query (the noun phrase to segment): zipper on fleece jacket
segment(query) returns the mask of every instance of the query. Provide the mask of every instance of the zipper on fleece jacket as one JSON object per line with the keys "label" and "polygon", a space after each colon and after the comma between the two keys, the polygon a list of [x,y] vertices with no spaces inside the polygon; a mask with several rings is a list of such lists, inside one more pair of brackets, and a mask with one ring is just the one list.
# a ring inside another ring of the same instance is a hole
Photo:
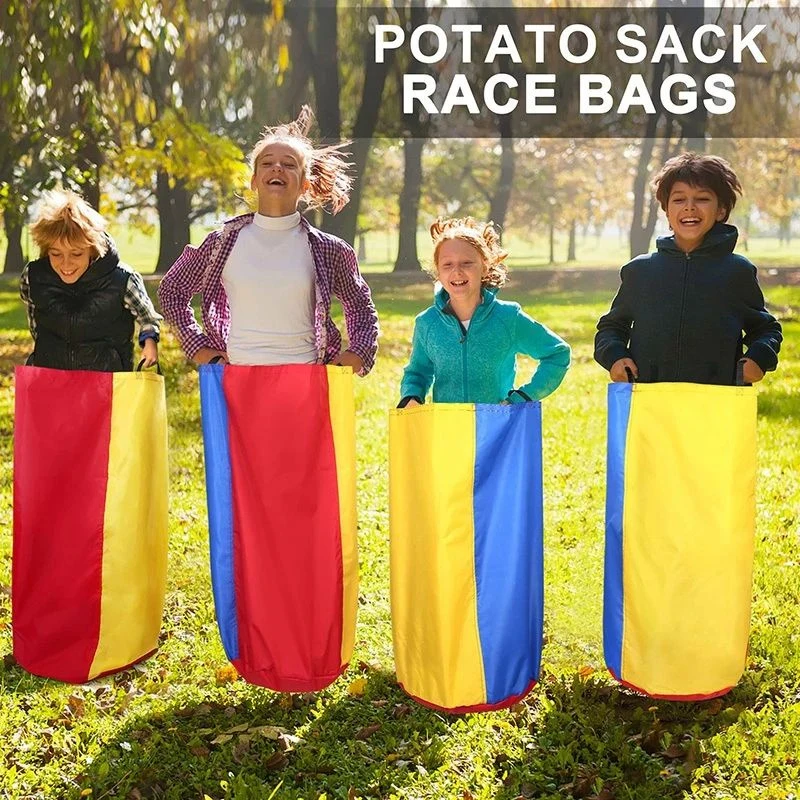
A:
{"label": "zipper on fleece jacket", "polygon": [[67,338],[68,352],[68,357],[69,369],[75,369],[77,365],[77,360],[74,342],[74,335],[75,315],[72,311],[69,316],[68,334]]}
{"label": "zipper on fleece jacket", "polygon": [[686,252],[684,260],[683,282],[681,302],[679,318],[679,326],[677,340],[676,372],[675,381],[680,374],[685,310],[690,262],[691,254]]}
{"label": "zipper on fleece jacket", "polygon": [[467,402],[468,373],[467,362],[467,340],[469,332],[469,328],[465,329],[460,320],[456,320],[461,333],[462,355],[463,380],[462,385],[462,402]]}

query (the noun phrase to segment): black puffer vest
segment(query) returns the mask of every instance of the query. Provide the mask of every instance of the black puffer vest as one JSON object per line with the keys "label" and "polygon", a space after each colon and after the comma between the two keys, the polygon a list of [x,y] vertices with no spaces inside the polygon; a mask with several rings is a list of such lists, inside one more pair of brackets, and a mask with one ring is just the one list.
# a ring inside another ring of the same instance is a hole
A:
{"label": "black puffer vest", "polygon": [[92,262],[86,272],[73,284],[64,283],[51,266],[46,256],[30,263],[28,269],[30,293],[37,334],[33,353],[28,363],[36,366],[63,369],[113,372],[132,370],[134,318],[123,302],[130,271],[121,265],[115,249],[111,243],[107,254]]}

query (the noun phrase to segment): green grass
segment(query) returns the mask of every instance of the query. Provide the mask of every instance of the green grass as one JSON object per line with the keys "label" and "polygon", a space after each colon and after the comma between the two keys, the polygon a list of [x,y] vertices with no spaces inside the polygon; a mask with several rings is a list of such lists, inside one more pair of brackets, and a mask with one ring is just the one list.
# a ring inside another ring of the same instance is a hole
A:
{"label": "green grass", "polygon": [[[627,238],[618,236],[606,235],[599,237],[591,235],[577,237],[576,260],[567,262],[567,240],[564,234],[557,235],[555,241],[555,264],[549,264],[549,242],[542,233],[528,232],[523,236],[511,228],[503,243],[510,253],[507,263],[511,269],[549,269],[554,267],[618,269],[629,260]],[[154,272],[158,251],[158,230],[156,226],[148,233],[132,226],[114,225],[110,227],[123,259],[141,273],[148,274]],[[363,271],[369,273],[392,272],[397,254],[397,231],[372,231],[365,235],[365,257],[360,260]],[[748,250],[738,249],[760,267],[797,267],[800,263],[795,244],[781,245],[776,238],[752,238]],[[420,230],[417,235],[418,255],[424,266],[432,257],[431,242],[427,230]],[[195,226],[191,232],[192,243],[198,244],[210,228]],[[4,259],[6,243],[0,230],[0,268]],[[23,251],[35,256],[35,248],[24,236]]]}
{"label": "green grass", "polygon": [[[723,699],[694,704],[653,701],[616,688],[603,671],[601,632],[604,476],[605,375],[591,360],[592,327],[610,299],[605,293],[506,293],[574,344],[575,362],[562,388],[544,404],[546,603],[546,641],[542,682],[526,700],[508,711],[457,718],[420,708],[399,691],[393,675],[388,586],[387,408],[393,407],[416,313],[430,301],[429,285],[376,291],[383,332],[379,362],[370,377],[357,381],[359,505],[361,583],[356,652],[347,675],[317,695],[282,696],[229,678],[214,619],[208,567],[206,518],[196,372],[185,364],[168,333],[161,351],[166,371],[171,442],[170,553],[167,599],[160,650],[140,667],[84,686],[68,686],[30,676],[8,659],[0,664],[0,798],[66,800],[79,797],[262,800],[268,798],[402,798],[474,800],[589,798],[596,800],[669,800],[673,798],[791,800],[800,785],[800,477],[800,288],[772,287],[768,293],[771,306],[783,317],[786,339],[780,369],[762,385],[760,400],[755,582],[749,667],[739,685]],[[11,653],[9,598],[12,458],[13,364],[21,362],[29,346],[24,317],[12,281],[0,282],[0,655]],[[357,734],[372,724],[380,727],[364,739]]]}

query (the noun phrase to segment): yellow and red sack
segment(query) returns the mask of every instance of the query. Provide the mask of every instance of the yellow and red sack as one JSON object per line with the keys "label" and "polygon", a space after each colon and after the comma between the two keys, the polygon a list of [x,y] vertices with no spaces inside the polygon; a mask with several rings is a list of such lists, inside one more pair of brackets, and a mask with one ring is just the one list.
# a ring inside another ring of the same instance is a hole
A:
{"label": "yellow and red sack", "polygon": [[724,694],[738,682],[746,664],[749,630],[755,519],[756,428],[756,392],[754,388],[675,383],[635,384],[613,383],[608,388],[608,431],[604,616],[604,647],[606,664],[616,679],[640,692],[662,699],[697,700]]}
{"label": "yellow and red sack", "polygon": [[358,566],[356,532],[355,422],[352,371],[349,367],[298,364],[259,366],[211,364],[199,368],[210,535],[211,573],[218,626],[227,657],[247,681],[279,691],[317,691],[331,684],[346,668],[353,652],[358,592]]}
{"label": "yellow and red sack", "polygon": [[14,655],[19,664],[34,674],[77,684],[131,665],[156,650],[165,593],[167,553],[167,429],[163,377],[146,372],[116,373],[59,370],[28,366],[17,368],[15,376],[14,523],[12,574],[12,624]]}

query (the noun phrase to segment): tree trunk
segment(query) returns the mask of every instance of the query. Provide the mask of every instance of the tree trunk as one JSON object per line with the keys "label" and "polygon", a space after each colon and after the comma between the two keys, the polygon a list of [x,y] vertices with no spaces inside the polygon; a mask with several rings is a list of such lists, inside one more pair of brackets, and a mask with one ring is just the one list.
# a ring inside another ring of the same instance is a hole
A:
{"label": "tree trunk", "polygon": [[[84,179],[81,185],[81,191],[87,203],[99,211],[100,199],[100,172],[104,157],[96,141],[92,140],[86,140],[81,148],[76,160],[76,165]],[[87,136],[93,136],[94,132],[88,129]]]}
{"label": "tree trunk", "polygon": [[7,246],[5,257],[3,273],[5,276],[20,274],[25,264],[21,243],[23,227],[21,221],[13,220],[7,213],[4,217]]}
{"label": "tree trunk", "polygon": [[782,216],[779,221],[779,243],[782,245],[786,244],[787,246],[791,241],[791,216]]}
{"label": "tree trunk", "polygon": [[[351,149],[351,153],[355,178],[350,201],[340,213],[328,221],[325,229],[352,244],[355,240],[357,228],[357,221],[372,140],[377,123],[386,79],[394,58],[394,50],[390,51],[383,64],[375,63],[375,51],[372,36],[365,39],[363,55],[366,66],[363,89],[352,135],[354,140]],[[386,9],[375,10],[377,23],[382,23],[386,18]]]}
{"label": "tree trunk", "polygon": [[156,193],[160,232],[159,251],[156,272],[163,273],[173,264],[189,242],[189,223],[190,196],[184,185],[178,182],[174,187],[170,187],[169,176],[163,169],[157,172],[157,189]]}
{"label": "tree trunk", "polygon": [[570,224],[568,241],[567,262],[572,262],[576,260],[576,232],[577,224],[575,220],[573,219]]}
{"label": "tree trunk", "polygon": [[404,140],[404,181],[399,203],[400,218],[399,223],[399,246],[397,259],[394,268],[394,272],[408,272],[421,270],[417,249],[417,223],[422,181],[422,156],[425,140],[417,138]]}
{"label": "tree trunk", "polygon": [[502,233],[505,223],[505,219],[510,201],[515,171],[515,161],[514,142],[511,129],[511,119],[507,116],[502,116],[500,124],[501,140],[501,159],[500,172],[495,192],[491,200],[489,217],[498,227]]}
{"label": "tree trunk", "polygon": [[290,109],[296,115],[307,96],[307,90],[309,78],[312,71],[314,57],[309,38],[310,9],[306,3],[290,3],[286,9],[286,18],[290,25],[289,50],[289,58],[290,70],[285,92],[286,101],[284,105]]}
{"label": "tree trunk", "polygon": [[[659,206],[654,196],[650,197],[647,206],[647,214],[645,218],[645,194],[650,178],[650,161],[655,144],[655,140],[649,138],[643,140],[636,175],[634,181],[634,207],[629,240],[631,258],[649,251],[658,215]],[[669,122],[664,136],[661,157],[662,164],[671,156],[671,144],[672,122]]]}
{"label": "tree trunk", "polygon": [[553,207],[551,205],[549,215],[549,264],[552,265],[555,263],[555,253],[554,242],[555,224]]}
{"label": "tree trunk", "polygon": [[313,71],[317,119],[323,143],[336,143],[341,139],[340,92],[337,32],[338,28],[336,3],[329,0],[315,0],[314,47]]}

